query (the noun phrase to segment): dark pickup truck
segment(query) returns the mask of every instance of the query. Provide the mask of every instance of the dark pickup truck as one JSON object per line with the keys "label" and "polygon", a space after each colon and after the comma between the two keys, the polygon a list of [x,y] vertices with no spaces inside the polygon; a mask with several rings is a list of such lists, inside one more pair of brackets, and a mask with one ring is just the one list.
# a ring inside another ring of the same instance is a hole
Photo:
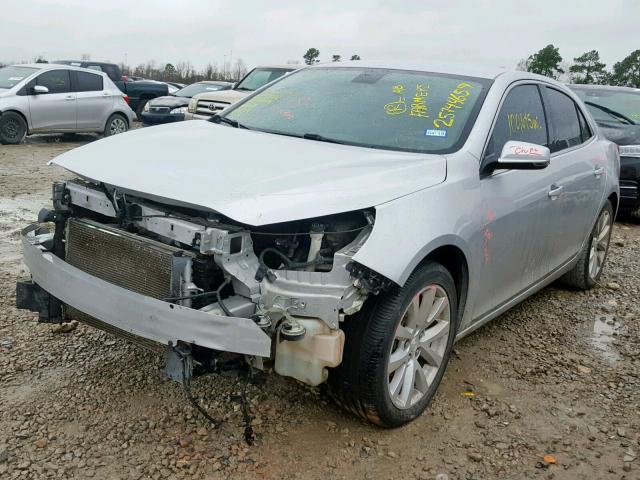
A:
{"label": "dark pickup truck", "polygon": [[121,70],[116,64],[91,61],[59,60],[52,63],[69,65],[101,71],[107,74],[119,89],[128,96],[128,102],[131,109],[135,111],[139,120],[146,103],[151,99],[168,95],[168,87],[166,84],[152,81],[130,81],[123,76]]}

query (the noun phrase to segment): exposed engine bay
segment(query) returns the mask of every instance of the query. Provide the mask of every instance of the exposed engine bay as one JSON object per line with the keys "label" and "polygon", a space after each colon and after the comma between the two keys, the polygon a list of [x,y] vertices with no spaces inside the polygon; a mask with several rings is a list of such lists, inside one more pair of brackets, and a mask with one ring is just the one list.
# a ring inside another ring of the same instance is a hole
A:
{"label": "exposed engine bay", "polygon": [[[261,369],[273,368],[279,374],[292,377],[311,385],[318,385],[328,378],[328,368],[341,364],[344,342],[340,322],[361,309],[366,299],[391,285],[390,281],[352,260],[353,256],[368,238],[375,221],[375,211],[371,209],[258,227],[243,225],[216,213],[172,205],[122,192],[112,187],[79,179],[53,185],[53,210],[40,212],[40,226],[31,242],[91,276],[144,296],[164,302],[185,316],[194,311],[224,320],[224,329],[207,343],[207,330],[199,325],[191,329],[176,323],[167,327],[171,311],[154,313],[149,299],[144,320],[176,331],[171,334],[192,351],[195,361],[203,365],[212,364],[224,352],[240,353],[254,367]],[[48,306],[50,321],[77,319],[108,330],[109,324],[89,314],[90,306],[69,305],[52,296]],[[136,340],[139,335],[135,325],[121,326],[110,329]],[[256,333],[245,335],[251,325],[258,328],[271,347],[257,346]],[[152,327],[150,335],[142,335],[157,345],[165,337],[154,335]]]}

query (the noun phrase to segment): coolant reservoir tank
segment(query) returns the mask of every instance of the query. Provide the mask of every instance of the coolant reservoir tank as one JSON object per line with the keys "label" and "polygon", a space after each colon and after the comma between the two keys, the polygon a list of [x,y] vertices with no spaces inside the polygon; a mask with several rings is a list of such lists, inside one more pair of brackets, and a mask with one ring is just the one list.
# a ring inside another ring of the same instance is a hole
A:
{"label": "coolant reservoir tank", "polygon": [[315,386],[327,381],[328,375],[327,367],[336,367],[341,363],[344,345],[344,333],[341,329],[331,330],[322,320],[295,318],[306,330],[306,335],[299,341],[278,340],[276,345],[275,364],[275,371],[280,375],[292,377],[307,384]]}

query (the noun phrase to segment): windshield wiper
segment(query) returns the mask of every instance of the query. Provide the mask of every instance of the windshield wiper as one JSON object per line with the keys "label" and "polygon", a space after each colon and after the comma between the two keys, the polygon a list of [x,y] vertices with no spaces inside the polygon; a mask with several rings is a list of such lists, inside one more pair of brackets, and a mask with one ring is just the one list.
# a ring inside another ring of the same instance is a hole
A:
{"label": "windshield wiper", "polygon": [[621,113],[599,104],[588,101],[583,102],[587,105],[592,106],[601,110],[611,115],[622,119],[631,125],[637,124],[632,120]]}
{"label": "windshield wiper", "polygon": [[345,144],[345,142],[327,137],[325,137],[321,135],[313,133],[307,133],[301,136],[301,138],[323,142],[330,143],[341,144]]}
{"label": "windshield wiper", "polygon": [[215,114],[209,119],[209,123],[210,122],[218,124],[223,123],[233,126],[234,128],[249,129],[249,128],[235,120],[231,119],[230,119],[219,114]]}

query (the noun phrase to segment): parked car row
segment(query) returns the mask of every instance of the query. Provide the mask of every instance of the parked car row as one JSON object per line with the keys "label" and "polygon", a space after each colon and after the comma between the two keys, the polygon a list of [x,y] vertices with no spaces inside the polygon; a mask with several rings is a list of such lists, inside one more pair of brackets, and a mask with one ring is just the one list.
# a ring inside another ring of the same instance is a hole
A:
{"label": "parked car row", "polygon": [[233,89],[200,94],[189,100],[197,115],[202,101],[213,105],[210,121],[193,121],[142,129],[66,152],[52,161],[81,178],[53,184],[53,206],[22,232],[24,260],[33,278],[17,283],[17,306],[38,311],[42,321],[55,322],[75,318],[144,344],[159,345],[166,349],[167,373],[188,388],[194,365],[204,370],[237,361],[313,385],[328,383],[328,393],[347,410],[381,426],[398,427],[419,417],[437,392],[455,342],[557,279],[573,289],[588,290],[596,285],[604,269],[615,216],[620,202],[619,154],[575,92],[557,81],[526,72],[407,64],[381,64],[362,62],[311,66],[294,72],[268,72],[254,81],[248,76]]}
{"label": "parked car row", "polygon": [[158,97],[146,103],[141,115],[141,121],[146,125],[153,125],[163,123],[167,123],[184,120],[188,105],[193,96],[207,92],[214,92],[226,90],[232,88],[233,84],[229,82],[215,81],[204,81],[195,83],[177,90],[169,96]]}

